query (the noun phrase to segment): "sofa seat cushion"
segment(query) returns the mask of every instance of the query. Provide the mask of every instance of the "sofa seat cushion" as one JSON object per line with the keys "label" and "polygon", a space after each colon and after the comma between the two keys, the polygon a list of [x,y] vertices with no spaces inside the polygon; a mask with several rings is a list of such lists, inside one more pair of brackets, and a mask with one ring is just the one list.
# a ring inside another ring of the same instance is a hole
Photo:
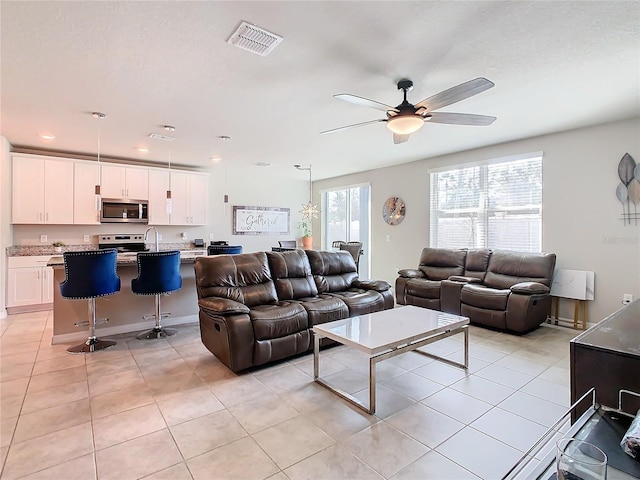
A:
{"label": "sofa seat cushion", "polygon": [[341,299],[335,296],[327,295],[320,295],[322,296],[303,298],[299,300],[307,312],[308,316],[308,322],[310,328],[316,325],[332,321],[344,319],[349,317],[349,310],[346,303]]}
{"label": "sofa seat cushion", "polygon": [[309,328],[306,311],[300,303],[294,302],[278,302],[273,304],[261,305],[252,308],[249,314],[253,325],[255,340],[261,340],[272,339],[287,336],[304,330]]}
{"label": "sofa seat cushion", "polygon": [[405,290],[406,296],[411,296],[424,298],[439,299],[440,295],[441,282],[432,280],[421,279],[415,278],[407,279]]}
{"label": "sofa seat cushion", "polygon": [[385,309],[385,302],[383,296],[378,292],[370,290],[356,289],[352,288],[341,292],[337,292],[330,294],[339,298],[348,306],[349,316],[361,315],[380,311]]}
{"label": "sofa seat cushion", "polygon": [[508,299],[511,292],[510,289],[497,289],[471,284],[462,286],[461,297],[461,303],[483,309],[506,311]]}

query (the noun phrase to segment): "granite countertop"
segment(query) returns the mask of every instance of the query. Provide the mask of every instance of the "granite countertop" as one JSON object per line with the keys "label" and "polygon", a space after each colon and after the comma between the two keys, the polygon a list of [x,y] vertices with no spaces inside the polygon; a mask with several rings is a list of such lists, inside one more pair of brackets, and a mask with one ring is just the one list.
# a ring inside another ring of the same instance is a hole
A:
{"label": "granite countertop", "polygon": [[[116,266],[137,266],[137,259],[136,255],[126,254],[118,254],[117,259]],[[56,268],[59,267],[61,268],[64,267],[64,261],[61,255],[53,256],[48,260],[47,266]],[[185,255],[181,255],[180,264],[193,264],[198,255],[189,255],[188,253]],[[196,250],[203,250],[201,249],[193,249]]]}
{"label": "granite countertop", "polygon": [[[6,257],[23,256],[58,256],[61,252],[56,252],[53,246],[49,245],[24,245],[22,246],[15,246],[7,247],[6,252]],[[178,250],[182,251],[195,250],[206,250],[206,247],[196,247],[190,242],[184,242],[180,243],[160,243],[160,250]],[[62,247],[62,252],[74,251],[89,251],[98,250],[98,244],[80,244],[76,245],[70,245]],[[147,244],[147,246],[152,248],[152,244]]]}

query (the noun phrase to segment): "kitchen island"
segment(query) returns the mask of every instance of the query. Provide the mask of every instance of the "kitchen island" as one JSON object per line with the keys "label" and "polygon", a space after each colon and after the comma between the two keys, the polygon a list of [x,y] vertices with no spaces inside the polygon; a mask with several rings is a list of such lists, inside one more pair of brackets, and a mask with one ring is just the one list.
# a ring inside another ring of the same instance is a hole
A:
{"label": "kitchen island", "polygon": [[[136,254],[118,254],[117,263],[117,273],[121,280],[121,290],[113,295],[96,298],[96,316],[98,320],[105,318],[109,319],[108,323],[98,324],[97,335],[101,337],[150,329],[154,326],[154,319],[144,320],[141,316],[154,314],[154,295],[136,295],[131,290],[131,280],[138,276]],[[88,300],[72,300],[61,297],[58,285],[65,280],[64,260],[62,256],[53,256],[47,264],[54,270],[53,329],[52,344],[80,342],[87,336],[88,327],[76,327],[75,322],[84,322],[88,320]],[[173,314],[161,321],[164,326],[198,322],[198,307],[193,264],[198,255],[194,252],[181,252],[180,271],[183,283],[180,290],[162,296],[162,312]]]}

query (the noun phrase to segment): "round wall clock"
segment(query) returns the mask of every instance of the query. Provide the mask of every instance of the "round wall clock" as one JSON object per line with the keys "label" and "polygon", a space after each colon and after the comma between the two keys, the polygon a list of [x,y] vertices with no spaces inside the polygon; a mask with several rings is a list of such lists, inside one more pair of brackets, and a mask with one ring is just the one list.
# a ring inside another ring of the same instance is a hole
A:
{"label": "round wall clock", "polygon": [[405,204],[403,200],[398,197],[390,197],[384,202],[382,210],[383,219],[390,225],[397,225],[403,221],[405,214]]}

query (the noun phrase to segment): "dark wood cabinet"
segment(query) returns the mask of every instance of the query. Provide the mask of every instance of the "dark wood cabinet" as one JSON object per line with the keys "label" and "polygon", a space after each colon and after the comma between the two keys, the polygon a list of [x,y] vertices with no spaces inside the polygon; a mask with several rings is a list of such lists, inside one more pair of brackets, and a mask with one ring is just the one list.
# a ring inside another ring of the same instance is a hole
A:
{"label": "dark wood cabinet", "polygon": [[[596,399],[598,403],[610,407],[618,408],[618,393],[622,388],[640,393],[640,300],[636,300],[608,317],[572,340],[570,346],[571,403],[573,403],[592,387],[596,387]],[[626,396],[623,403],[623,410],[635,414],[640,408],[640,399]],[[584,401],[576,411],[573,420],[582,414],[589,406],[589,401]]]}

